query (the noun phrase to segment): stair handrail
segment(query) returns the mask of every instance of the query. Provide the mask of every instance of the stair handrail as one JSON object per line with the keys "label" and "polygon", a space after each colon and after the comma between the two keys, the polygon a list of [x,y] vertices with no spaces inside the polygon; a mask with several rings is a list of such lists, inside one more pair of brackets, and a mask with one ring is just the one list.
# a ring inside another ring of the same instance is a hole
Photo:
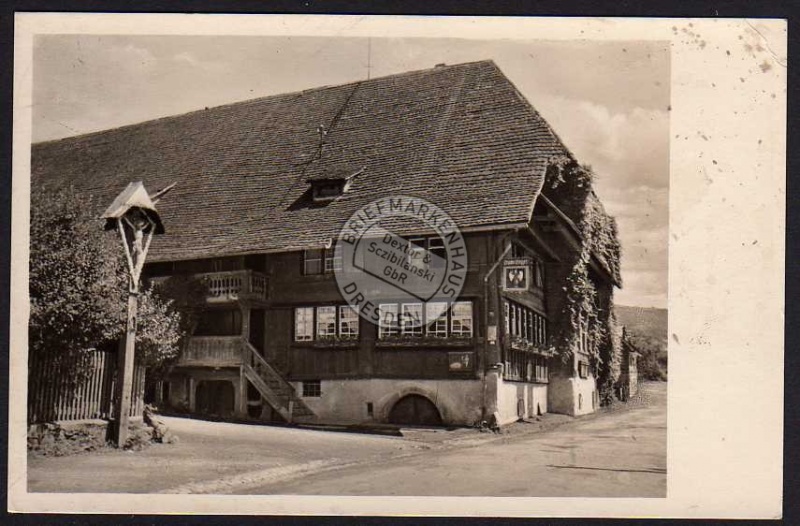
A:
{"label": "stair handrail", "polygon": [[[246,356],[244,362],[254,369],[265,372],[269,376],[271,380],[276,381],[294,392],[294,388],[282,375],[278,374],[270,364],[264,358],[252,344],[251,342],[243,339],[245,352]],[[259,367],[255,367],[257,363]]]}

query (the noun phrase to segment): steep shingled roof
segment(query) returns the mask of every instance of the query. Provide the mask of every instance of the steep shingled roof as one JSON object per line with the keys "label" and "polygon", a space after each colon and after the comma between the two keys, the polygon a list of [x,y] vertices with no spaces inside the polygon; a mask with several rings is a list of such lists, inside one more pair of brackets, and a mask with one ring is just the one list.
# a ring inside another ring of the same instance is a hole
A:
{"label": "steep shingled roof", "polygon": [[[175,181],[178,186],[157,205],[167,233],[153,240],[149,260],[160,261],[291,250],[322,245],[327,238],[335,238],[347,218],[360,207],[377,198],[397,194],[418,196],[441,206],[463,229],[527,222],[542,184],[548,157],[569,154],[554,133],[492,61],[481,61],[389,76],[359,82],[252,100],[81,136],[36,144],[32,148],[32,180],[34,189],[45,182],[68,183],[108,204],[130,181],[142,181],[151,193]],[[343,196],[323,206],[311,202],[308,180],[323,176],[332,167],[364,167]],[[320,148],[320,124],[326,130],[324,147]]]}

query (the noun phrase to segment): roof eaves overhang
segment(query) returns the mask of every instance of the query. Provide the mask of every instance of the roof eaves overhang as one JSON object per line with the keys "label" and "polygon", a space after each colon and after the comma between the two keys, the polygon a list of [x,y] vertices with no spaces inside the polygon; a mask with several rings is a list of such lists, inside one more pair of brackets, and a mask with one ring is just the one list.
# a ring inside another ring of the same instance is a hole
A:
{"label": "roof eaves overhang", "polygon": [[[549,209],[553,211],[560,221],[567,227],[566,229],[575,242],[579,244],[583,242],[583,237],[580,231],[573,221],[541,192],[538,197]],[[603,275],[618,288],[621,288],[621,285],[610,270],[608,264],[603,256],[592,250],[590,264],[594,270]]]}
{"label": "roof eaves overhang", "polygon": [[[234,257],[267,254],[274,254],[300,251],[327,247],[336,236],[330,236],[326,238],[320,238],[318,242],[302,245],[287,245],[269,248],[256,248],[249,250],[223,251],[216,252],[212,251],[195,257],[160,257],[157,253],[148,258],[150,263],[163,263],[224,257]],[[467,226],[459,229],[461,233],[499,232],[525,229],[530,225],[526,222],[514,222]],[[418,230],[399,233],[403,236],[412,235],[430,235],[436,232],[432,229]]]}

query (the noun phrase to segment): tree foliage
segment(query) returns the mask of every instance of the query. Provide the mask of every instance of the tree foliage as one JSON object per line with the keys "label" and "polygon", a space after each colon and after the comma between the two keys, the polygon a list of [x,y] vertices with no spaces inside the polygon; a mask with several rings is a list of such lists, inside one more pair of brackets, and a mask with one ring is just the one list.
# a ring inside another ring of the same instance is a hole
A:
{"label": "tree foliage", "polygon": [[[31,197],[29,284],[30,302],[29,343],[29,364],[48,363],[55,376],[70,378],[76,385],[85,380],[90,372],[85,366],[85,358],[92,348],[113,349],[124,333],[127,315],[128,272],[117,231],[104,231],[98,212],[101,208],[89,197],[78,195],[73,188],[39,188]],[[153,365],[177,355],[180,336],[180,316],[171,303],[153,290],[145,290],[140,296],[137,338],[137,359],[146,365]],[[37,381],[48,382],[46,378]]]}

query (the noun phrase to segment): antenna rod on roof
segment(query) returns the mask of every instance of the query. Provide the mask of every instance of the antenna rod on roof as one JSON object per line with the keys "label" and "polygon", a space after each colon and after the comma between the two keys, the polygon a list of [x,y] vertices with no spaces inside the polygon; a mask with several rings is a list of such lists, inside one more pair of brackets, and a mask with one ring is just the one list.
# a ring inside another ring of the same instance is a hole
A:
{"label": "antenna rod on roof", "polygon": [[177,182],[174,182],[166,187],[154,193],[151,197],[154,204],[156,204],[160,199],[162,197],[167,193],[173,189],[177,184]]}

